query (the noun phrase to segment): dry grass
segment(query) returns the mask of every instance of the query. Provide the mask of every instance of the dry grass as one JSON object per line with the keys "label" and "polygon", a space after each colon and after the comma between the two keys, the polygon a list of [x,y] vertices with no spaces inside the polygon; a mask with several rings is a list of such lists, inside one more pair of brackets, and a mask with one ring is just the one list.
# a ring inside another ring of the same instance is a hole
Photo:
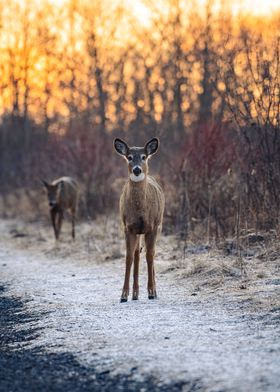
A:
{"label": "dry grass", "polygon": [[[248,239],[244,239],[242,247],[242,269],[240,262],[240,258],[235,251],[235,246],[229,247],[232,251],[228,252],[228,242],[219,247],[206,245],[189,244],[185,251],[174,236],[162,236],[158,242],[156,253],[156,268],[158,274],[169,274],[174,281],[178,281],[185,286],[187,295],[209,294],[222,291],[229,294],[239,296],[242,291],[242,297],[252,297],[255,290],[271,291],[270,299],[264,296],[262,306],[277,306],[274,294],[280,281],[280,244],[267,238],[264,242],[259,236],[259,242],[254,240],[249,244]],[[108,217],[100,215],[95,221],[77,222],[77,237],[75,242],[72,241],[70,220],[66,219],[62,228],[61,241],[55,242],[51,225],[48,217],[42,217],[37,221],[9,220],[5,222],[7,241],[11,241],[14,247],[28,250],[37,254],[41,253],[50,258],[68,260],[83,265],[89,263],[124,263],[125,247],[123,235],[119,221],[118,215]],[[142,250],[141,261],[142,270],[145,268],[144,252]]]}

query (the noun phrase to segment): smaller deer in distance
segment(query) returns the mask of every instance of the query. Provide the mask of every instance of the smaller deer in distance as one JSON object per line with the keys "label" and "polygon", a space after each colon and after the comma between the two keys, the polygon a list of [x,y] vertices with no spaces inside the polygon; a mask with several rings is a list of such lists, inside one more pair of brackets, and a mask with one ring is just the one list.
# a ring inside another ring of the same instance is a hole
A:
{"label": "smaller deer in distance", "polygon": [[156,240],[160,227],[161,229],[165,201],[163,192],[161,188],[154,178],[148,175],[148,159],[157,151],[160,141],[156,138],[151,139],[144,147],[130,147],[123,141],[117,138],[114,142],[114,146],[116,150],[127,161],[129,178],[123,189],[120,199],[120,212],[124,230],[126,243],[126,266],[124,283],[121,298],[121,302],[126,302],[129,294],[129,285],[131,266],[134,261],[133,284],[132,300],[137,300],[139,295],[139,270],[140,248],[140,236],[144,235],[148,273],[148,298],[153,299],[157,298],[155,278],[154,260]]}
{"label": "smaller deer in distance", "polygon": [[42,181],[46,188],[49,202],[51,219],[53,227],[56,240],[58,240],[60,234],[63,218],[64,211],[69,209],[71,213],[72,217],[72,238],[75,239],[75,224],[76,212],[78,200],[78,184],[73,178],[69,177],[62,177],[57,179],[50,183]]}

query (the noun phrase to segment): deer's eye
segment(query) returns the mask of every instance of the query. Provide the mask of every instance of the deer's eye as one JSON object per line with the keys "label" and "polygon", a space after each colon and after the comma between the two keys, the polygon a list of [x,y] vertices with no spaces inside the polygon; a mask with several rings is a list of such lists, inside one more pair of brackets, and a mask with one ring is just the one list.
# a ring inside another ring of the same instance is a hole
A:
{"label": "deer's eye", "polygon": [[130,154],[127,158],[130,163],[132,160],[132,156]]}
{"label": "deer's eye", "polygon": [[144,155],[142,155],[141,158],[144,162],[146,160],[146,156]]}

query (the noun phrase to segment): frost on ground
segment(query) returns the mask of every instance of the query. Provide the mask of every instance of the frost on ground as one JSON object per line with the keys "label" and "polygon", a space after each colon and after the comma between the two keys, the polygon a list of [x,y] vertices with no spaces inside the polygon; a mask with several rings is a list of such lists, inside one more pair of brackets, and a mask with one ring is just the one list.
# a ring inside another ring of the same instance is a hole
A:
{"label": "frost on ground", "polygon": [[[51,356],[72,355],[73,361],[85,369],[95,369],[96,374],[107,374],[123,387],[118,390],[173,390],[171,385],[183,391],[280,391],[280,348],[279,251],[272,253],[263,245],[256,246],[250,256],[243,258],[241,270],[240,260],[221,251],[189,246],[184,258],[174,237],[162,237],[157,245],[156,265],[159,299],[154,301],[147,300],[146,284],[147,278],[143,252],[141,257],[140,300],[119,304],[124,272],[124,245],[117,218],[101,218],[95,222],[80,224],[77,228],[77,238],[74,244],[70,238],[70,225],[64,224],[61,241],[56,244],[49,223],[20,223],[13,221],[0,221],[1,245],[0,257],[1,283],[6,287],[5,296],[12,301],[16,298],[23,299],[25,311],[31,314],[35,312],[41,315],[16,326],[18,334],[29,328],[38,331],[19,345],[16,341],[5,342],[14,351],[44,349]],[[121,376],[134,381],[133,387],[122,384]],[[9,328],[14,327],[11,320]]]}

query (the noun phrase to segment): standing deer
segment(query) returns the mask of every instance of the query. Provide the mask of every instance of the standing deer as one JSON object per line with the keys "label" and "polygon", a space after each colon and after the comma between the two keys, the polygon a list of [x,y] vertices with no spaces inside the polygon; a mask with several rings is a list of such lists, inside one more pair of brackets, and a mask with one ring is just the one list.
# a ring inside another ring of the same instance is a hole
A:
{"label": "standing deer", "polygon": [[72,217],[72,238],[75,239],[75,218],[77,206],[78,198],[78,184],[73,178],[69,177],[62,177],[55,180],[50,184],[43,180],[43,184],[44,184],[47,190],[51,219],[53,227],[56,240],[58,240],[60,234],[63,218],[63,214],[65,210],[69,209],[71,213]]}
{"label": "standing deer", "polygon": [[154,178],[148,175],[148,160],[157,150],[159,145],[159,141],[156,137],[146,143],[145,147],[130,147],[123,141],[117,138],[114,142],[114,147],[119,154],[124,157],[127,163],[128,167],[129,178],[124,187],[120,199],[120,213],[125,235],[126,245],[126,266],[124,283],[120,302],[126,302],[129,294],[129,284],[131,267],[134,260],[134,275],[132,300],[137,300],[139,293],[139,285],[138,281],[139,275],[140,243],[140,235],[144,235],[146,251],[146,256],[148,271],[148,299],[154,299],[157,297],[155,281],[154,256],[155,252],[155,246],[158,232],[161,227],[165,201],[163,192],[161,188]]}

